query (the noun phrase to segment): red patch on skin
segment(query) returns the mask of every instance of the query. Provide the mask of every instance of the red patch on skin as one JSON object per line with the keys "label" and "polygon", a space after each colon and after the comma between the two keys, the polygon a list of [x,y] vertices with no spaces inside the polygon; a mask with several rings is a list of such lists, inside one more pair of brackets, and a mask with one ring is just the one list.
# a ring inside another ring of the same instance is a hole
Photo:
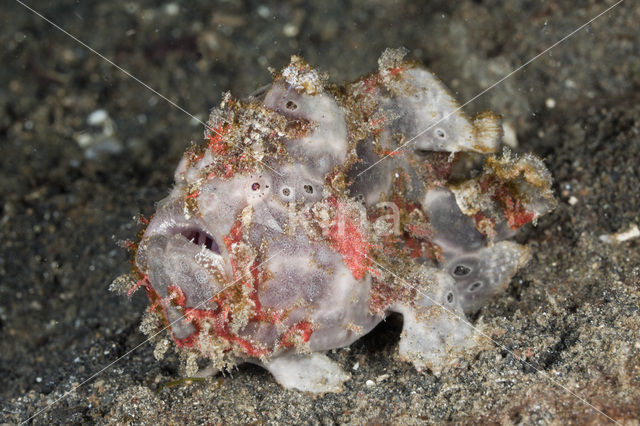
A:
{"label": "red patch on skin", "polygon": [[361,228],[360,218],[352,211],[344,204],[335,197],[332,197],[327,200],[337,213],[335,223],[328,229],[328,236],[331,247],[341,255],[345,264],[349,269],[354,277],[359,280],[363,278],[367,270],[370,265],[370,261],[367,256],[369,252],[370,246]]}
{"label": "red patch on skin", "polygon": [[512,229],[516,230],[522,226],[532,221],[535,215],[533,212],[528,211],[520,204],[520,200],[514,200],[510,198],[506,198],[504,201],[504,213],[506,218],[509,225]]}
{"label": "red patch on skin", "polygon": [[122,246],[128,250],[134,250],[137,248],[137,244],[130,240],[125,240],[121,242]]}
{"label": "red patch on skin", "polygon": [[227,178],[232,178],[235,173],[234,169],[232,164],[227,163],[225,166],[225,172],[224,177]]}
{"label": "red patch on skin", "polygon": [[383,315],[390,305],[391,305],[400,299],[401,295],[396,288],[390,285],[383,280],[374,279],[372,283],[371,296],[369,302],[369,309],[371,313],[375,315],[379,314]]}
{"label": "red patch on skin", "polygon": [[204,158],[204,154],[202,152],[201,154],[189,153],[189,155],[188,159],[190,164],[196,163],[197,162]]}
{"label": "red patch on skin", "polygon": [[375,90],[378,84],[379,84],[380,78],[378,73],[377,73],[363,80],[364,88],[366,93],[373,93]]}
{"label": "red patch on skin", "polygon": [[198,190],[195,191],[191,193],[184,197],[187,199],[195,199],[200,195],[200,191]]}
{"label": "red patch on skin", "polygon": [[198,329],[197,331],[193,333],[187,337],[183,339],[179,339],[175,337],[172,333],[172,337],[176,345],[181,348],[188,348],[192,347],[196,344],[199,333]]}
{"label": "red patch on skin", "polygon": [[410,231],[412,235],[418,238],[423,239],[431,238],[433,236],[431,232],[426,228],[423,226],[409,224],[406,228]]}
{"label": "red patch on skin", "polygon": [[390,69],[389,68],[389,73],[393,76],[400,74],[405,69],[402,67],[395,67]]}
{"label": "red patch on skin", "polygon": [[149,287],[150,289],[150,284],[147,275],[142,275],[142,278],[137,281],[133,286],[129,288],[127,292],[127,296],[131,296],[139,287],[143,287],[148,291]]}
{"label": "red patch on skin", "polygon": [[303,342],[308,342],[313,331],[311,323],[307,321],[301,321],[296,324],[290,327],[286,332],[282,334],[280,341],[281,346],[287,348],[292,347],[296,344],[292,339],[293,335],[296,334],[302,337]]}
{"label": "red patch on skin", "polygon": [[431,182],[435,185],[445,185],[451,175],[453,165],[459,157],[459,153],[454,153],[452,160],[450,154],[446,153],[431,153],[425,158],[424,165],[427,171],[423,179],[427,182]]}
{"label": "red patch on skin", "polygon": [[[260,358],[268,353],[267,349],[259,348],[251,342],[233,333],[228,329],[231,322],[231,314],[228,307],[224,307],[220,306],[214,310],[191,308],[186,307],[186,298],[182,290],[178,287],[173,285],[168,287],[171,302],[176,305],[181,307],[186,321],[190,322],[194,326],[195,330],[192,334],[183,339],[179,339],[172,335],[175,342],[179,347],[193,347],[197,342],[202,329],[202,321],[208,319],[214,326],[214,334],[230,343],[234,343],[240,346],[247,355]],[[165,311],[165,318],[167,318]]]}
{"label": "red patch on skin", "polygon": [[[400,235],[389,235],[384,237],[385,247],[401,250],[403,254],[415,259],[422,257],[437,261],[442,260],[440,247],[432,241],[433,235],[425,215],[419,204],[407,200],[397,195],[393,195],[389,201],[398,207],[400,216],[406,215],[410,216],[415,209],[423,213],[419,215],[426,218],[422,221],[403,223],[400,231]],[[370,222],[376,222],[383,212],[374,210],[374,214],[369,215]],[[404,192],[404,189],[398,189],[398,192]],[[388,251],[389,255],[394,255],[392,251]]]}
{"label": "red patch on skin", "polygon": [[[510,227],[515,230],[532,221],[535,217],[535,213],[531,211],[526,210],[521,201],[511,188],[508,186],[497,181],[492,176],[488,176],[478,182],[481,192],[490,194],[491,198],[501,206],[506,220]],[[479,213],[474,216],[477,226],[484,217]]]}
{"label": "red patch on skin", "polygon": [[228,146],[223,140],[224,135],[228,132],[229,126],[221,124],[216,128],[215,127],[213,134],[210,136],[207,148],[211,150],[213,154],[221,155],[225,154],[228,150]]}
{"label": "red patch on skin", "polygon": [[268,354],[268,349],[259,348],[248,340],[241,337],[231,332],[228,326],[231,321],[231,315],[229,312],[229,308],[218,308],[213,321],[214,331],[217,336],[229,342],[232,342],[242,347],[245,353],[251,356],[259,358]]}
{"label": "red patch on skin", "polygon": [[185,297],[184,293],[180,287],[174,285],[170,285],[169,287],[168,285],[169,296],[169,300],[173,302],[174,304],[178,306],[185,307],[186,299],[186,295]]}
{"label": "red patch on skin", "polygon": [[515,230],[528,223],[535,217],[534,212],[528,211],[526,210],[520,201],[507,186],[499,185],[494,190],[494,195],[491,197],[502,206],[504,215],[510,227]]}
{"label": "red patch on skin", "polygon": [[239,219],[235,221],[233,226],[228,235],[224,236],[223,239],[227,248],[230,254],[232,251],[232,244],[240,242],[242,238],[242,223]]}
{"label": "red patch on skin", "polygon": [[231,321],[231,315],[228,308],[223,308],[219,307],[215,311],[183,307],[185,314],[185,319],[195,327],[196,331],[184,339],[178,339],[173,335],[174,342],[180,347],[192,347],[197,343],[202,327],[201,322],[207,318],[214,327],[213,331],[216,336],[231,343],[234,343],[241,347],[247,355],[259,358],[268,354],[268,350],[258,347],[249,341],[231,332],[228,327]]}
{"label": "red patch on skin", "polygon": [[382,118],[376,119],[371,120],[369,123],[372,129],[372,133],[376,135],[381,133],[385,130],[383,124],[386,120],[383,116]]}
{"label": "red patch on skin", "polygon": [[372,274],[376,275],[376,277],[380,278],[381,276],[381,275],[380,271],[371,267],[367,267],[368,272],[372,273]]}
{"label": "red patch on skin", "polygon": [[495,184],[495,179],[491,176],[487,176],[487,177],[478,181],[478,184],[480,188],[483,193],[488,193],[491,186]]}
{"label": "red patch on skin", "polygon": [[385,118],[383,116],[383,118],[371,120],[369,124],[373,127],[379,127],[377,126],[385,122]]}
{"label": "red patch on skin", "polygon": [[476,226],[476,228],[480,227],[481,224],[483,220],[487,219],[485,215],[484,215],[480,212],[477,213],[472,216]]}
{"label": "red patch on skin", "polygon": [[[149,313],[155,311],[159,309],[162,315],[167,326],[170,326],[170,322],[168,316],[164,307],[161,303],[162,299],[153,288],[150,284],[146,275],[143,277],[146,281],[147,285],[144,286],[148,297],[150,301]],[[183,346],[182,342],[187,339],[181,340],[176,338],[172,332],[172,337],[175,343],[179,346]],[[197,336],[197,333],[193,333],[191,336]],[[190,336],[188,336],[187,340]]]}
{"label": "red patch on skin", "polygon": [[415,259],[421,257],[423,252],[422,245],[419,240],[409,237],[404,239],[405,245],[404,250],[405,254]]}
{"label": "red patch on skin", "polygon": [[[249,277],[243,276],[243,271],[239,270],[236,262],[232,257],[231,261],[233,273],[234,281],[238,281],[250,290],[249,296],[255,305],[255,311],[256,315],[262,314],[262,308],[257,293],[257,287],[260,281],[260,279],[257,260],[251,266],[251,276]],[[242,241],[243,233],[242,222],[238,219],[234,224],[228,235],[224,236],[223,239],[229,253],[233,253],[233,245]]]}

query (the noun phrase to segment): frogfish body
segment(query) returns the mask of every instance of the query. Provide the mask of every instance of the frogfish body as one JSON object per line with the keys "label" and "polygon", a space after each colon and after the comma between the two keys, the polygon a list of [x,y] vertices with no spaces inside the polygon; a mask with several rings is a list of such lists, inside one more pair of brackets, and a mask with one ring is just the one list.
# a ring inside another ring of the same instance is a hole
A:
{"label": "frogfish body", "polygon": [[375,73],[343,87],[328,83],[325,76],[297,57],[275,77],[271,85],[244,101],[227,95],[211,114],[203,142],[189,147],[175,172],[175,188],[161,201],[134,249],[135,288],[143,287],[152,302],[145,329],[150,333],[166,327],[176,347],[185,357],[188,375],[198,375],[196,359],[208,359],[208,374],[246,361],[263,366],[285,387],[314,392],[338,391],[348,375],[323,353],[350,344],[368,332],[393,311],[402,314],[404,323],[398,350],[399,358],[436,373],[477,347],[482,339],[464,316],[479,309],[505,288],[513,275],[530,257],[528,248],[508,240],[521,227],[554,208],[550,175],[541,160],[530,154],[517,157],[506,150],[500,155],[501,124],[498,116],[485,112],[469,120],[441,82],[421,65],[403,60],[404,50],[386,50]]}

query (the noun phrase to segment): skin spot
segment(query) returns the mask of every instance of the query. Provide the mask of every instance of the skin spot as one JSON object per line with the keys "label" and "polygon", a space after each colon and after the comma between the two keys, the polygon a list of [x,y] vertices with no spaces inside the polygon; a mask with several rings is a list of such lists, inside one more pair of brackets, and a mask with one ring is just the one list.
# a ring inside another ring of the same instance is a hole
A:
{"label": "skin spot", "polygon": [[483,283],[479,281],[477,281],[468,286],[467,291],[471,293],[472,292],[474,292],[480,289],[483,285]]}
{"label": "skin spot", "polygon": [[297,109],[297,107],[298,107],[296,103],[292,101],[287,101],[287,102],[285,106],[288,110],[293,111]]}
{"label": "skin spot", "polygon": [[461,264],[460,264],[455,267],[453,274],[456,277],[463,277],[468,275],[471,273],[471,269],[465,265]]}

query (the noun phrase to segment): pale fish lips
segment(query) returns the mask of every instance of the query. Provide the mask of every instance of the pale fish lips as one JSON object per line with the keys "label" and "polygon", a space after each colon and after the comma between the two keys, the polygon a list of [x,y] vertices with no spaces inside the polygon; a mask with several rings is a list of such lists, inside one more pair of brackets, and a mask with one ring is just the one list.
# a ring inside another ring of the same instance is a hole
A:
{"label": "pale fish lips", "polygon": [[[209,233],[193,222],[186,224],[178,224],[174,221],[156,217],[150,224],[136,257],[136,266],[147,275],[150,283],[153,288],[161,298],[167,298],[174,287],[179,289],[185,297],[185,306],[190,308],[213,309],[216,305],[211,299],[227,285],[229,279],[225,267],[225,262],[219,242]],[[170,225],[153,223],[160,220],[168,221]]]}

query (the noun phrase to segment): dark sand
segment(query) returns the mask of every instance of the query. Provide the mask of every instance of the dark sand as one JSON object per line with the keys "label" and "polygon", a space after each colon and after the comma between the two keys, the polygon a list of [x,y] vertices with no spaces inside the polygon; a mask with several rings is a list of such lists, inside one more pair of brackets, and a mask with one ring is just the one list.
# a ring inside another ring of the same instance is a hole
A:
{"label": "dark sand", "polygon": [[[599,237],[640,225],[640,3],[629,0],[466,107],[469,114],[488,108],[503,115],[517,133],[517,152],[533,151],[544,157],[555,178],[559,207],[517,238],[533,247],[534,258],[513,280],[506,293],[472,318],[509,351],[496,346],[443,372],[439,379],[394,359],[402,318],[393,317],[355,344],[330,354],[353,374],[343,393],[315,397],[281,388],[266,371],[245,364],[230,374],[195,383],[170,384],[180,377],[175,354],[158,363],[147,343],[32,420],[37,424],[100,423],[163,424],[262,423],[503,423],[606,424],[608,420],[569,391],[623,424],[638,424],[640,413],[640,238],[616,244],[603,243]],[[110,281],[129,269],[127,254],[115,242],[136,236],[135,214],[149,215],[171,185],[172,172],[189,141],[202,138],[203,126],[12,0],[5,0],[0,11],[0,167],[0,422],[16,423],[29,417],[143,341],[138,325],[147,302],[141,291],[129,301],[107,291]],[[613,1],[351,1],[228,1],[189,2],[188,6],[134,2],[31,2],[36,9],[202,120],[227,89],[240,98],[271,80],[266,67],[281,68],[295,52],[343,83],[373,70],[383,48],[403,46],[433,70],[464,102],[607,7]],[[109,113],[106,125],[90,126],[86,119],[99,108]],[[508,351],[527,358],[530,366],[514,358]]]}

